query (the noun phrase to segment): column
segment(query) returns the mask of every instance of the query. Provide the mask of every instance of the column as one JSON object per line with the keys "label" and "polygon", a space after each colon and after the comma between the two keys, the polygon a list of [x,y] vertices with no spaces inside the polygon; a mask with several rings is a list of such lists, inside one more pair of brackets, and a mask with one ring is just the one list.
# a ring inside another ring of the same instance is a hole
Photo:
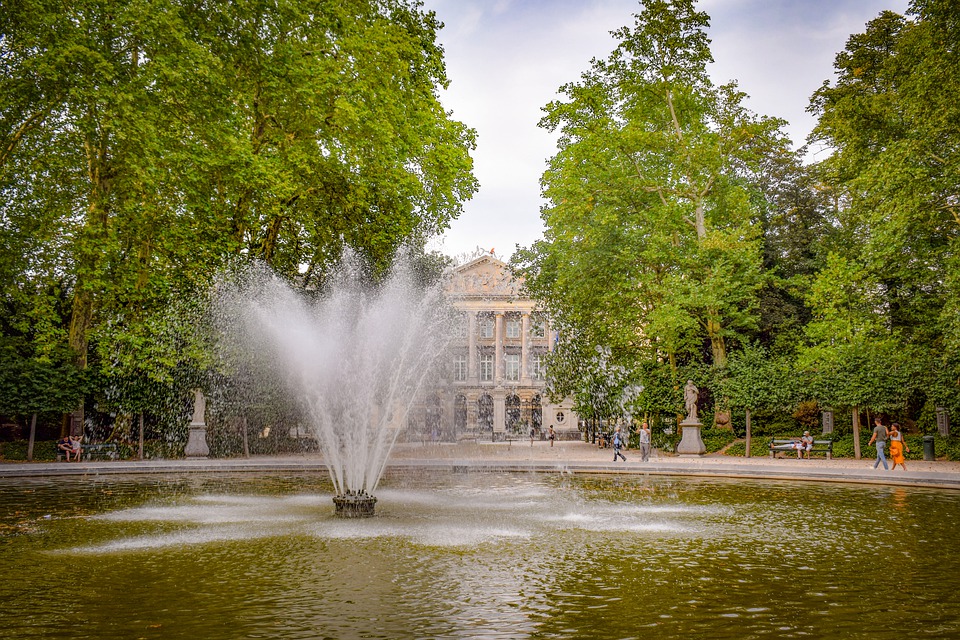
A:
{"label": "column", "polygon": [[495,385],[502,385],[504,376],[503,340],[504,334],[504,311],[497,311],[495,315],[494,341],[495,347],[494,374]]}
{"label": "column", "polygon": [[467,380],[469,385],[476,386],[478,382],[477,350],[476,337],[477,313],[471,310],[467,310],[466,317],[468,324],[468,371]]}
{"label": "column", "polygon": [[442,441],[456,442],[459,436],[456,430],[455,419],[454,415],[455,411],[455,390],[443,394],[441,404],[441,424],[440,428]]}
{"label": "column", "polygon": [[529,347],[530,319],[530,313],[524,312],[521,318],[521,365],[520,383],[524,386],[529,386],[531,382],[528,368],[529,364],[529,359],[528,355]]}
{"label": "column", "polygon": [[479,394],[475,393],[466,393],[465,396],[467,400],[467,412],[466,429],[470,432],[475,434],[478,429],[478,402]]}
{"label": "column", "polygon": [[494,441],[502,441],[505,437],[506,426],[505,423],[505,399],[506,395],[504,391],[494,391],[492,395],[493,401],[493,421]]}

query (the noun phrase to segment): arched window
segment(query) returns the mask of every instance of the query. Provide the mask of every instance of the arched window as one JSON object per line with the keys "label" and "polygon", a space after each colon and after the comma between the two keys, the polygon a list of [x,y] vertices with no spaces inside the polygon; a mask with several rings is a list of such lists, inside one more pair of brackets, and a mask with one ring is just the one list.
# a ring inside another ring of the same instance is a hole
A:
{"label": "arched window", "polygon": [[506,425],[507,429],[516,433],[522,433],[524,425],[521,419],[521,402],[519,396],[512,394],[506,397],[505,405],[506,411]]}
{"label": "arched window", "polygon": [[542,412],[542,399],[540,394],[535,394],[530,402],[530,415],[531,423],[538,432],[541,430],[543,421]]}
{"label": "arched window", "polygon": [[467,400],[465,396],[459,393],[455,398],[454,407],[454,424],[455,434],[461,434],[466,430],[467,422]]}
{"label": "arched window", "polygon": [[494,402],[491,396],[487,394],[482,394],[478,400],[478,426],[481,431],[493,431]]}

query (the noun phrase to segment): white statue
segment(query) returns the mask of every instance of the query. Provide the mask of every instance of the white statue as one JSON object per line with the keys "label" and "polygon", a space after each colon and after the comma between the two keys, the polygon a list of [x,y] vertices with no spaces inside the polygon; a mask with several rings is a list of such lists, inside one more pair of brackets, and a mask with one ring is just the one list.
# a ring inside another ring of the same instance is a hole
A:
{"label": "white statue", "polygon": [[694,384],[692,380],[688,380],[684,390],[684,399],[687,415],[684,422],[690,423],[694,423],[698,422],[697,411],[698,389]]}
{"label": "white statue", "polygon": [[194,424],[205,424],[205,407],[206,403],[205,398],[201,390],[199,388],[194,390],[195,395],[194,406],[194,412],[192,422]]}

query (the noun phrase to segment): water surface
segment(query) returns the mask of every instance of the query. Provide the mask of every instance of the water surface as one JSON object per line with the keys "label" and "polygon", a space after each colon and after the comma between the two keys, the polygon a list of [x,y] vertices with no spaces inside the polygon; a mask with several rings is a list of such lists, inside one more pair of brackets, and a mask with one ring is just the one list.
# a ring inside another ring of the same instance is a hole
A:
{"label": "water surface", "polygon": [[956,593],[960,584],[960,494],[932,490],[824,484],[639,477],[591,478],[536,474],[437,474],[388,476],[378,492],[378,516],[364,521],[334,518],[330,482],[320,475],[145,476],[0,480],[0,626],[8,638],[686,638],[836,637],[857,638],[957,637],[960,633]]}

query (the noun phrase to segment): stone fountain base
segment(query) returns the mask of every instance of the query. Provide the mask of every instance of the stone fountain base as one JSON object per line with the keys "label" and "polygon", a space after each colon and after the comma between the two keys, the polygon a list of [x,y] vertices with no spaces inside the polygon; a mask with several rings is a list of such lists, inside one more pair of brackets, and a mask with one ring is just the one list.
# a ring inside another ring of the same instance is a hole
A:
{"label": "stone fountain base", "polygon": [[375,515],[374,508],[377,501],[377,498],[363,491],[359,493],[349,491],[345,494],[338,495],[333,497],[333,501],[335,505],[335,515],[345,518],[358,518],[371,517]]}

